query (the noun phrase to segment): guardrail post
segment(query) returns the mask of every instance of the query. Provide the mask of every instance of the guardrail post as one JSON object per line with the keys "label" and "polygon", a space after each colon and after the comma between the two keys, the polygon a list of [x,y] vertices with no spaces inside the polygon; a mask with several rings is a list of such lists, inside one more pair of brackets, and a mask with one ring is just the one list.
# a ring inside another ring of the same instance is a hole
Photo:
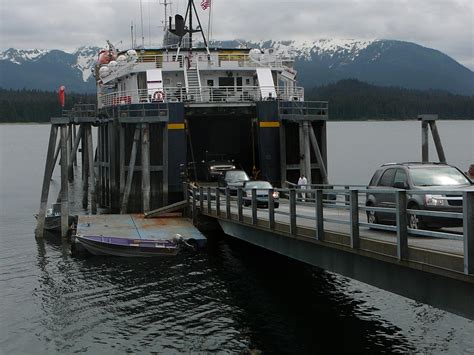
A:
{"label": "guardrail post", "polygon": [[220,191],[218,187],[217,187],[215,191],[216,205],[216,213],[219,218],[220,215]]}
{"label": "guardrail post", "polygon": [[207,210],[208,214],[212,214],[211,211],[211,187],[207,187]]}
{"label": "guardrail post", "polygon": [[229,187],[226,187],[225,193],[226,199],[226,217],[227,219],[231,219],[231,215],[230,198],[230,191]]}
{"label": "guardrail post", "polygon": [[273,196],[274,192],[274,189],[269,189],[268,192],[268,201],[269,221],[269,227],[272,231],[275,227],[275,223],[274,206],[274,200]]}
{"label": "guardrail post", "polygon": [[464,242],[464,274],[474,274],[474,192],[469,192],[465,191],[463,194],[463,220]]}
{"label": "guardrail post", "polygon": [[408,241],[407,218],[407,199],[405,190],[396,191],[395,199],[396,197],[396,218],[397,240],[397,256],[399,260],[403,260],[408,258]]}
{"label": "guardrail post", "polygon": [[351,248],[358,249],[360,245],[359,224],[359,220],[358,197],[358,190],[349,190],[350,202],[350,214],[351,236],[350,242],[351,244]]}
{"label": "guardrail post", "polygon": [[199,197],[200,209],[201,213],[203,213],[204,205],[204,200],[203,196],[204,194],[204,190],[202,186],[200,186],[199,189]]}
{"label": "guardrail post", "polygon": [[238,213],[238,220],[239,222],[243,222],[243,218],[242,201],[242,189],[239,187],[237,191],[237,195]]}
{"label": "guardrail post", "polygon": [[319,189],[315,191],[315,206],[316,228],[316,239],[320,241],[324,240],[324,229],[323,208],[323,191]]}
{"label": "guardrail post", "polygon": [[296,235],[296,190],[294,189],[290,189],[289,192],[289,201],[290,221],[290,234],[295,235]]}
{"label": "guardrail post", "polygon": [[257,225],[257,191],[254,187],[251,191],[251,195],[252,213],[252,223],[253,225]]}

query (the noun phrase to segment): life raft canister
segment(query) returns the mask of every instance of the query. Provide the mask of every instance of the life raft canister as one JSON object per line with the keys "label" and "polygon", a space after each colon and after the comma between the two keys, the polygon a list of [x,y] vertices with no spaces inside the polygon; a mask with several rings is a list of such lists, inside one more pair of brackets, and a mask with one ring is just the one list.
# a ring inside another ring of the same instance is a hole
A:
{"label": "life raft canister", "polygon": [[165,93],[163,91],[159,90],[160,91],[155,91],[153,95],[153,100],[156,101],[164,101],[165,95]]}

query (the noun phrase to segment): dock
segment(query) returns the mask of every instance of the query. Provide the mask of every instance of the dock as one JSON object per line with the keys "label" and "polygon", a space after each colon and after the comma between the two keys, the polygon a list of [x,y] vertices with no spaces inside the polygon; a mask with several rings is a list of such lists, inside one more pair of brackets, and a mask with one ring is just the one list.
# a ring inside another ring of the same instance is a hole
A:
{"label": "dock", "polygon": [[195,227],[189,219],[183,217],[169,216],[163,216],[159,218],[147,218],[142,214],[106,214],[102,215],[81,215],[78,217],[77,230],[77,235],[90,236],[97,236],[118,237],[132,239],[141,239],[162,241],[171,240],[178,235],[182,237],[187,243],[194,244],[199,248],[205,245],[206,239],[202,233]]}

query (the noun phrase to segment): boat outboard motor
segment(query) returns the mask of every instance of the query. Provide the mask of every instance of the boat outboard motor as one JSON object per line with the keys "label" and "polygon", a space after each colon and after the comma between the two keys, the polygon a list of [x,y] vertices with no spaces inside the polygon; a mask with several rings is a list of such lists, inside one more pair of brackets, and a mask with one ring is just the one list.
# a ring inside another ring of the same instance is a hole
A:
{"label": "boat outboard motor", "polygon": [[173,237],[173,241],[177,244],[181,246],[183,246],[190,249],[191,250],[195,251],[196,249],[196,247],[190,244],[185,240],[184,239],[180,234],[176,234],[174,238]]}

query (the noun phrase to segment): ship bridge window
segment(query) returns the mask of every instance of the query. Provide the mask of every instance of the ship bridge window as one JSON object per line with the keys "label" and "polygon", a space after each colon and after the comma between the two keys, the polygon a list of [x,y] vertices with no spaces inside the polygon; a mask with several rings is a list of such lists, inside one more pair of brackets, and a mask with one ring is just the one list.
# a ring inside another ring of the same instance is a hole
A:
{"label": "ship bridge window", "polygon": [[234,86],[234,78],[232,77],[218,77],[219,87],[225,87]]}

